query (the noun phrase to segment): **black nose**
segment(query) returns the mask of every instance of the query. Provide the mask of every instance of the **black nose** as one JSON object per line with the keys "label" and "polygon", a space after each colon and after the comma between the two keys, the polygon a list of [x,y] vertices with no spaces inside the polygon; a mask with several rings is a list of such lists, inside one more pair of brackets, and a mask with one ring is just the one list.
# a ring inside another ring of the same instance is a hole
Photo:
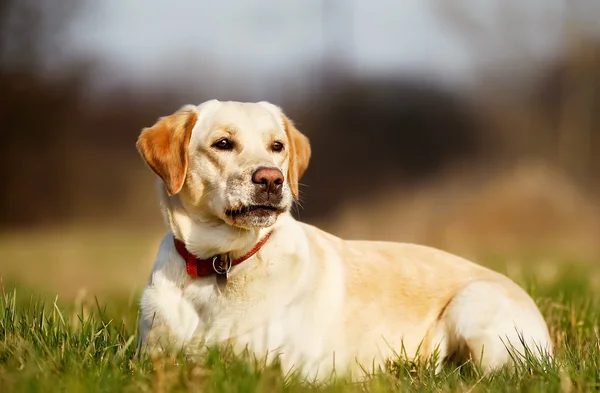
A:
{"label": "black nose", "polygon": [[268,193],[273,193],[280,192],[284,179],[282,172],[277,168],[260,167],[253,173],[252,178],[253,183],[259,185]]}

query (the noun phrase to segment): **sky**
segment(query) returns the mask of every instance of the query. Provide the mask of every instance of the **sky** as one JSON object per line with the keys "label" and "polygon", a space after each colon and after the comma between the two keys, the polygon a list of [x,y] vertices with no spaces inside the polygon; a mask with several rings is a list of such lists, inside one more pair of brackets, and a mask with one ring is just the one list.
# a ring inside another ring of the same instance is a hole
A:
{"label": "sky", "polygon": [[[240,85],[258,95],[288,80],[300,85],[310,79],[311,72],[326,60],[336,58],[341,66],[354,73],[362,75],[403,74],[426,76],[447,83],[468,83],[479,68],[487,64],[529,56],[539,61],[557,54],[563,42],[561,38],[567,23],[567,0],[454,0],[451,15],[440,7],[442,0],[232,0],[212,1],[190,0],[105,0],[90,2],[78,12],[76,18],[64,34],[62,53],[68,58],[91,57],[100,63],[95,77],[99,82],[128,83],[144,85],[162,82],[185,85],[198,80],[217,82],[223,86]],[[577,0],[575,11],[570,14],[571,23],[597,32],[600,19],[600,1]]]}

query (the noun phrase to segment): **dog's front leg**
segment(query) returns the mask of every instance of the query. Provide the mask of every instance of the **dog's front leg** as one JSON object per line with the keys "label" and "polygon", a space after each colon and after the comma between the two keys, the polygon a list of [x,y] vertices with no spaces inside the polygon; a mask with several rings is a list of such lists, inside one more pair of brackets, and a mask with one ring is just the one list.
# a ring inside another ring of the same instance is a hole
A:
{"label": "dog's front leg", "polygon": [[179,350],[193,339],[200,322],[200,318],[192,303],[184,297],[182,292],[179,288],[165,285],[156,286],[151,284],[145,289],[141,299],[141,314],[139,327],[140,333],[139,345],[142,346],[161,350],[172,349]]}

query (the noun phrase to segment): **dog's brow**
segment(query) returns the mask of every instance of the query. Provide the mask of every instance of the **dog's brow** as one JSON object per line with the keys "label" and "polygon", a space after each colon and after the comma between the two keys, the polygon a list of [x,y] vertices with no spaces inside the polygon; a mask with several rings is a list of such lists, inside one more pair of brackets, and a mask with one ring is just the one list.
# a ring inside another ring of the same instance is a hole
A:
{"label": "dog's brow", "polygon": [[227,133],[231,135],[236,135],[239,131],[239,129],[233,125],[229,124],[218,124],[213,127],[213,131],[222,131]]}
{"label": "dog's brow", "polygon": [[275,126],[271,125],[267,125],[264,127],[260,127],[261,132],[266,134],[275,135],[285,135],[285,130],[282,128]]}
{"label": "dog's brow", "polygon": [[287,137],[285,131],[277,129],[273,129],[269,131],[269,133],[272,137],[273,140],[287,140]]}

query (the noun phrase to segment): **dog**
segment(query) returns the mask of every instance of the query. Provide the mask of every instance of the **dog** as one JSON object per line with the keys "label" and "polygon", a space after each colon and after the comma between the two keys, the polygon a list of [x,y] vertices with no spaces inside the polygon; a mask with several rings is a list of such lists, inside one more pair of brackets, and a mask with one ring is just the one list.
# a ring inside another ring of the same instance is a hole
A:
{"label": "dog", "polygon": [[467,360],[488,371],[516,364],[515,355],[529,353],[539,360],[552,357],[552,346],[547,324],[531,297],[509,278],[470,261],[434,248],[415,244],[369,241],[347,241],[294,219],[289,211],[299,196],[299,180],[307,168],[311,154],[309,141],[278,106],[265,101],[253,103],[211,100],[197,106],[186,105],[142,131],[135,146],[157,176],[159,197],[169,231],[163,238],[147,285],[141,297],[140,344],[144,348],[175,349],[190,353],[209,346],[228,344],[237,351],[247,351],[269,362],[277,360],[284,372],[295,372],[311,380],[322,380],[343,374],[355,380],[384,367],[400,353],[408,359],[434,359],[437,371],[449,359]]}

